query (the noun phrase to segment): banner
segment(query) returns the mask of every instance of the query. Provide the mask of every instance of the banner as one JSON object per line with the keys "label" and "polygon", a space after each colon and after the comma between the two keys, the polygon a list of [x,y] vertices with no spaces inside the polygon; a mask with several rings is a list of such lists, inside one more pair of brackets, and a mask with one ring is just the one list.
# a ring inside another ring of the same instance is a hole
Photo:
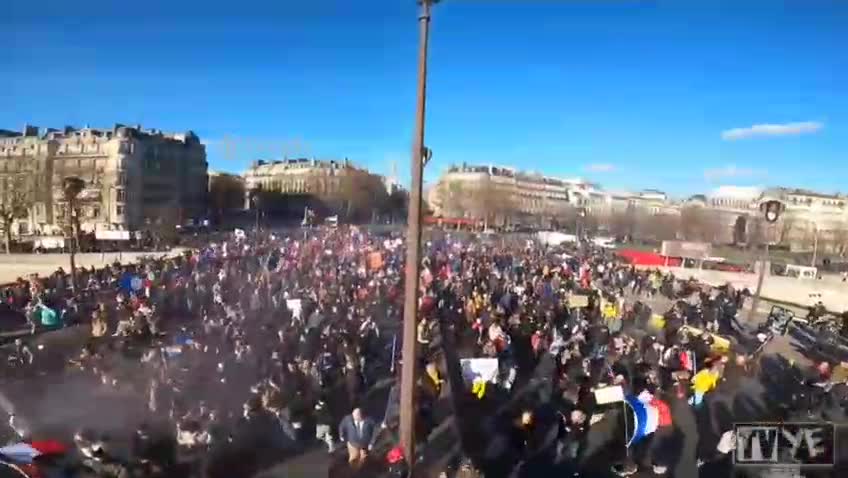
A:
{"label": "banner", "polygon": [[481,380],[494,383],[497,377],[499,369],[499,363],[497,358],[474,358],[470,359],[460,359],[463,378],[468,384],[472,384],[476,380]]}
{"label": "banner", "polygon": [[129,240],[131,236],[130,235],[130,231],[122,230],[96,230],[95,233],[95,239],[100,240],[112,240],[116,241],[121,240]]}
{"label": "banner", "polygon": [[42,325],[46,327],[55,327],[59,325],[59,319],[56,311],[52,309],[45,306],[41,306],[40,315],[40,320]]}
{"label": "banner", "polygon": [[383,265],[383,260],[381,252],[373,252],[368,255],[368,266],[372,271],[376,271],[382,269]]}
{"label": "banner", "polygon": [[595,400],[597,405],[603,405],[625,401],[625,397],[623,389],[621,386],[609,386],[596,389],[594,391]]}
{"label": "banner", "polygon": [[573,308],[584,308],[589,306],[589,297],[586,295],[571,295],[568,300],[569,306]]}
{"label": "banner", "polygon": [[681,258],[686,258],[698,260],[703,260],[712,256],[712,245],[709,243],[680,241],[662,241],[661,255],[666,257]]}
{"label": "banner", "polygon": [[302,311],[302,299],[286,299],[286,306],[292,313],[292,317],[296,319],[300,319]]}

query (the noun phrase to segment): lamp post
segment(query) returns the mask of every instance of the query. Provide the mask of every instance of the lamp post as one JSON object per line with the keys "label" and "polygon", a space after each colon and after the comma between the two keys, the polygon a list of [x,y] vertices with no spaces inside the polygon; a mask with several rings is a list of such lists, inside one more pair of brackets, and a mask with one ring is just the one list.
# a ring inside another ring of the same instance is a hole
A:
{"label": "lamp post", "polygon": [[[760,268],[758,278],[756,291],[752,301],[752,305],[748,317],[749,322],[753,321],[760,299],[764,278],[769,257],[769,243],[766,237],[764,251],[761,255],[760,260]],[[777,222],[785,206],[780,201],[774,200],[768,200],[760,204],[760,209],[767,224],[773,224]]]}
{"label": "lamp post", "polygon": [[66,177],[63,181],[63,191],[68,209],[67,214],[70,227],[70,244],[69,248],[70,254],[70,272],[71,286],[72,290],[76,291],[76,269],[75,258],[77,247],[78,220],[77,207],[77,198],[85,186],[85,181],[78,177]]}
{"label": "lamp post", "polygon": [[816,267],[817,256],[818,238],[818,227],[817,223],[813,222],[814,243],[814,247],[813,252],[811,263],[811,267]]}
{"label": "lamp post", "polygon": [[258,234],[260,225],[260,208],[261,204],[260,191],[258,188],[252,190],[250,194],[250,202],[255,211],[255,233]]}
{"label": "lamp post", "polygon": [[586,216],[586,209],[582,207],[577,210],[577,221],[576,234],[578,242],[581,242],[581,237],[583,221]]}
{"label": "lamp post", "polygon": [[439,0],[419,0],[420,9],[419,24],[420,43],[418,58],[418,76],[417,103],[411,163],[411,183],[408,213],[407,243],[405,273],[402,364],[400,408],[400,443],[404,450],[411,474],[414,464],[415,453],[414,424],[416,409],[414,401],[416,378],[416,339],[421,233],[422,178],[424,165],[429,154],[424,145],[425,127],[427,56],[430,15],[430,7]]}

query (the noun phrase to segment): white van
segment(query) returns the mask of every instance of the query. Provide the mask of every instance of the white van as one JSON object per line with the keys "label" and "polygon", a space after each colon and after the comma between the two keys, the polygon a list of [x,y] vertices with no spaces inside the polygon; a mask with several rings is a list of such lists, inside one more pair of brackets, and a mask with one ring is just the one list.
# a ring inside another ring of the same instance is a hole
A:
{"label": "white van", "polygon": [[607,249],[615,248],[616,247],[614,238],[604,237],[596,237],[592,239],[595,246]]}

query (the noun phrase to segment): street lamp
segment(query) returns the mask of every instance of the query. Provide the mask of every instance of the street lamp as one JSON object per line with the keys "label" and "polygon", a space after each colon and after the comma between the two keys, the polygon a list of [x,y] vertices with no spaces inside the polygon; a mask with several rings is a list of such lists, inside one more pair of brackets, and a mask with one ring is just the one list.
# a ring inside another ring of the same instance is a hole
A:
{"label": "street lamp", "polygon": [[77,198],[84,188],[86,183],[80,177],[66,177],[63,181],[63,191],[65,199],[67,203],[68,210],[67,212],[71,235],[70,240],[70,269],[71,287],[76,293],[76,273],[75,256],[77,248],[78,223],[77,204]]}
{"label": "street lamp", "polygon": [[[766,237],[764,250],[760,259],[760,267],[755,295],[754,295],[751,308],[748,318],[749,322],[753,321],[759,303],[767,265],[769,258],[769,241]],[[761,202],[759,208],[765,220],[768,224],[775,224],[786,207],[783,203],[777,200],[773,199]]]}
{"label": "street lamp", "polygon": [[411,162],[411,182],[408,215],[407,244],[405,274],[402,363],[400,409],[400,441],[411,471],[414,466],[414,423],[416,412],[414,401],[417,368],[416,339],[421,233],[422,180],[424,164],[429,155],[424,143],[425,129],[427,57],[429,35],[430,7],[439,0],[419,0],[420,9],[419,24],[420,41],[418,59],[418,74],[417,103]]}
{"label": "street lamp", "polygon": [[576,232],[577,240],[580,241],[581,237],[583,221],[587,214],[585,208],[582,207],[577,210],[577,223]]}
{"label": "street lamp", "polygon": [[255,233],[258,234],[259,233],[260,219],[260,208],[262,203],[260,194],[261,190],[258,188],[251,190],[250,197],[250,201],[251,205],[255,210]]}

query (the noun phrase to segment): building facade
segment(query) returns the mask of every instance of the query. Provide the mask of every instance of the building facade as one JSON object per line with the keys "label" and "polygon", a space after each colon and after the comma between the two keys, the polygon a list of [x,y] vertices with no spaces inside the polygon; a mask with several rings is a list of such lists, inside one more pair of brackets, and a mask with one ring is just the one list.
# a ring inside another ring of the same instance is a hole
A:
{"label": "building facade", "polygon": [[570,206],[568,190],[569,184],[563,180],[538,174],[523,172],[510,168],[487,166],[464,165],[451,167],[428,191],[427,202],[435,217],[466,218],[480,220],[496,226],[530,223],[539,218],[554,218],[561,214]]}
{"label": "building facade", "polygon": [[330,212],[341,214],[346,217],[359,216],[359,219],[365,219],[374,213],[376,209],[383,206],[387,194],[383,178],[364,169],[357,167],[349,160],[288,159],[277,161],[256,161],[244,174],[246,194],[244,199],[246,208],[252,208],[250,195],[253,191],[260,190],[264,193],[275,193],[282,198],[307,196],[314,202],[318,202]]}
{"label": "building facade", "polygon": [[429,191],[427,198],[429,206],[437,217],[466,218],[485,220],[497,226],[512,223],[529,223],[549,225],[555,222],[569,222],[578,211],[583,211],[588,216],[598,220],[601,226],[613,215],[622,214],[635,208],[647,214],[656,215],[678,212],[665,193],[655,190],[646,190],[638,193],[606,192],[597,184],[581,179],[558,178],[520,171],[510,168],[486,166],[473,166],[464,164],[449,169]]}
{"label": "building facade", "polygon": [[844,252],[848,247],[848,196],[839,194],[825,194],[807,190],[790,188],[776,188],[765,191],[768,196],[777,198],[786,205],[782,223],[782,240],[793,249],[801,251],[818,250],[829,253],[836,252]]}
{"label": "building facade", "polygon": [[148,226],[170,222],[183,223],[204,218],[206,212],[207,166],[205,148],[194,133],[168,134],[152,129],[148,130],[116,124],[112,129],[72,128],[42,130],[27,125],[22,132],[0,130],[0,201],[7,200],[9,191],[26,191],[27,214],[14,222],[13,233],[17,235],[38,234],[59,234],[68,217],[63,190],[64,178],[77,177],[85,181],[85,188],[79,196],[79,220],[82,231],[115,230],[140,230]]}
{"label": "building facade", "polygon": [[[765,240],[772,244],[785,246],[796,251],[809,251],[815,249],[825,252],[838,252],[848,250],[848,197],[837,194],[823,194],[806,190],[779,187],[773,188],[722,186],[707,194],[693,196],[682,205],[684,210],[701,209],[710,216],[716,230],[716,243],[744,243]],[[775,225],[764,224],[759,206],[764,200],[776,199],[785,205],[785,210]]]}

